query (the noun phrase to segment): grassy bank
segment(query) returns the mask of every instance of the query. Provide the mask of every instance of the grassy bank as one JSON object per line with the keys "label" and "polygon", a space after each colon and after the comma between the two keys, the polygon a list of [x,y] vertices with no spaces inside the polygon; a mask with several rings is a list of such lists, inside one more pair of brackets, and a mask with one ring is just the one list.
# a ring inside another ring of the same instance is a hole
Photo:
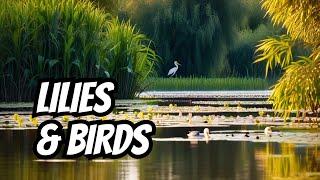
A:
{"label": "grassy bank", "polygon": [[201,78],[191,77],[189,78],[153,78],[149,79],[149,85],[147,90],[179,90],[268,90],[274,81],[269,80],[260,78]]}

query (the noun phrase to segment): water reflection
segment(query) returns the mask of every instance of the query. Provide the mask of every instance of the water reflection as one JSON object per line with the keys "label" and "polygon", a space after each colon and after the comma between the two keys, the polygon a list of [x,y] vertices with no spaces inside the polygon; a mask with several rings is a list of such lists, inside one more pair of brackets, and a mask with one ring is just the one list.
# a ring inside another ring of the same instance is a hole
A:
{"label": "water reflection", "polygon": [[59,161],[37,161],[31,150],[32,145],[35,135],[35,131],[0,131],[0,175],[1,179],[87,179],[214,179],[261,179],[282,178],[295,177],[293,178],[308,177],[319,178],[320,166],[320,153],[317,146],[302,146],[291,144],[267,143],[237,142],[226,141],[192,142],[154,142],[154,147],[152,153],[146,158],[141,160],[137,160],[127,157],[118,160],[100,159],[89,161],[84,158],[78,159],[75,161],[65,161],[60,159]]}
{"label": "water reflection", "polygon": [[270,178],[313,178],[320,178],[320,153],[317,146],[305,147],[292,144],[266,144],[266,148],[256,152],[256,157],[257,161],[263,162],[263,167],[265,171],[266,176]]}

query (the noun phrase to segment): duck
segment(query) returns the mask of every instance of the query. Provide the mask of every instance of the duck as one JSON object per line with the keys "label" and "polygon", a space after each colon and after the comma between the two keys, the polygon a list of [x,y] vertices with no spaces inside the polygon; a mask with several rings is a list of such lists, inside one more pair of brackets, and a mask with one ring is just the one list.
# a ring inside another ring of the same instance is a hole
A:
{"label": "duck", "polygon": [[193,137],[199,136],[200,132],[198,131],[191,131],[186,135],[190,138],[194,138]]}
{"label": "duck", "polygon": [[249,132],[246,132],[245,135],[245,137],[250,137],[249,134]]}
{"label": "duck", "polygon": [[203,136],[202,134],[201,136],[199,131],[191,131],[187,134],[188,138],[192,138],[203,137],[207,140],[211,138],[209,129],[207,128],[206,127],[203,131]]}
{"label": "duck", "polygon": [[209,129],[207,128],[205,128],[203,132],[205,140],[206,139],[207,140],[211,138]]}
{"label": "duck", "polygon": [[264,129],[264,134],[267,136],[271,137],[272,133],[272,129],[271,126],[269,126]]}

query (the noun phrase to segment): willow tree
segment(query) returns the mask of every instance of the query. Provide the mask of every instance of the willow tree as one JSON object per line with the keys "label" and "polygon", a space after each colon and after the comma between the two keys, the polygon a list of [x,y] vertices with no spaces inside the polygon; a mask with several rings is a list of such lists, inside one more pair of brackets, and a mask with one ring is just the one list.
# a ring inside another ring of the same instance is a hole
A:
{"label": "willow tree", "polygon": [[[122,8],[126,17],[130,18],[131,22],[135,23],[154,43],[156,52],[161,56],[162,60],[158,70],[159,75],[166,76],[170,68],[172,68],[174,60],[178,60],[182,65],[179,70],[178,76],[226,76],[231,75],[232,62],[228,56],[231,49],[235,47],[239,39],[239,31],[246,29],[254,30],[258,28],[260,24],[264,24],[267,20],[263,21],[263,14],[259,14],[259,4],[252,0],[236,0],[232,1],[210,0],[155,0],[151,1],[147,0],[127,0],[126,6]],[[251,67],[252,56],[249,58],[243,58]],[[269,27],[267,34],[257,40],[265,38],[273,29]],[[239,56],[234,52],[233,58],[239,60]],[[249,48],[254,50],[254,46]],[[255,7],[258,11],[254,11]]]}
{"label": "willow tree", "polygon": [[[274,109],[283,111],[281,112],[285,117],[289,115],[289,112],[296,110],[297,111],[304,110],[313,112],[319,118],[320,100],[320,11],[320,5],[319,0],[301,0],[297,1],[291,0],[262,0],[262,7],[271,18],[274,24],[283,26],[287,30],[286,34],[278,37],[271,37],[261,41],[257,48],[258,57],[255,62],[266,61],[266,76],[270,69],[272,69],[277,66],[281,67],[284,71],[283,75],[273,88],[273,91],[270,99],[273,103]],[[295,55],[293,51],[294,47],[297,47],[309,49],[309,54],[302,56]]]}

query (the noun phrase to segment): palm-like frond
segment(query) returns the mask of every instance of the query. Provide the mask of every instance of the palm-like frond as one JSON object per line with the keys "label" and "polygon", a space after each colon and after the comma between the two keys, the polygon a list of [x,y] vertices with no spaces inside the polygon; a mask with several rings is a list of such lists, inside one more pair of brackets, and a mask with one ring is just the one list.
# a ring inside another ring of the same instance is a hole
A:
{"label": "palm-like frond", "polygon": [[286,35],[282,35],[282,36],[275,38],[270,38],[263,40],[261,40],[259,45],[257,45],[256,53],[258,54],[257,58],[255,61],[255,63],[266,61],[266,68],[265,72],[267,77],[267,75],[269,70],[271,70],[278,65],[279,65],[283,68],[290,64],[293,60],[292,49],[294,42],[290,37]]}
{"label": "palm-like frond", "polygon": [[307,57],[300,57],[300,59],[287,67],[283,76],[274,87],[273,92],[270,98],[273,103],[274,108],[278,110],[282,110],[282,112],[286,117],[291,110],[311,110],[315,112],[320,108],[320,60],[315,61]]}
{"label": "palm-like frond", "polygon": [[320,45],[319,41],[320,37],[320,4],[319,0],[262,0],[262,6],[266,11],[268,15],[270,15],[272,20],[274,24],[281,25],[287,29],[288,34],[295,40],[299,39],[303,41],[307,44],[313,47],[319,47]]}
{"label": "palm-like frond", "polygon": [[[284,74],[274,87],[273,92],[270,98],[273,103],[274,109],[281,110],[286,117],[290,111],[295,110],[299,111],[303,109],[309,111],[313,111],[317,117],[319,115],[320,101],[320,5],[319,0],[301,0],[297,1],[291,0],[262,0],[262,6],[266,11],[267,15],[271,15],[271,20],[276,24],[281,25],[287,29],[287,34],[278,38],[271,38],[264,40],[257,46],[258,58],[255,62],[267,61],[266,72],[278,64],[285,70]],[[309,57],[300,57],[298,60],[294,61],[292,55],[292,45],[298,41],[302,41],[305,46],[311,49],[311,53]]]}

